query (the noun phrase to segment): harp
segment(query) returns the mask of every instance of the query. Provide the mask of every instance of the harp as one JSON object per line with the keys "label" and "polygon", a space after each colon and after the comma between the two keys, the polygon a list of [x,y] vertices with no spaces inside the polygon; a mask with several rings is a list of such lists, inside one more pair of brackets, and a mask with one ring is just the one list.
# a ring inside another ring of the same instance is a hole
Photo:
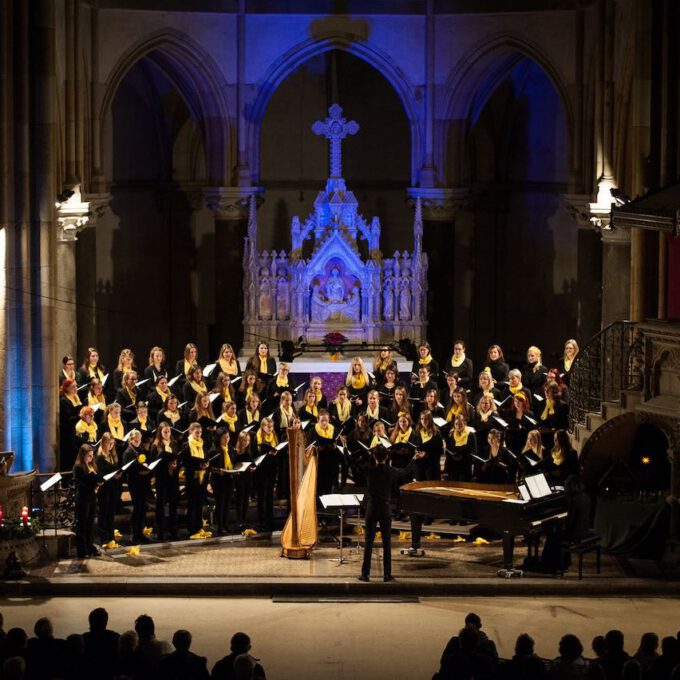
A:
{"label": "harp", "polygon": [[316,510],[317,461],[314,450],[306,450],[304,431],[300,428],[287,428],[289,446],[290,500],[291,511],[281,534],[282,556],[293,559],[307,559],[318,539],[317,517]]}

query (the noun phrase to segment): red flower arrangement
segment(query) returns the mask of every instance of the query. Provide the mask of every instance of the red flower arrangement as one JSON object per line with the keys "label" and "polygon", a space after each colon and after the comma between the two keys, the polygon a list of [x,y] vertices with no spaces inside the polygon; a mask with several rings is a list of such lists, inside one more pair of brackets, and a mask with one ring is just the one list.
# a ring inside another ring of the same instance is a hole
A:
{"label": "red flower arrangement", "polygon": [[333,353],[342,353],[345,345],[349,340],[341,332],[329,332],[323,337],[323,341],[328,352]]}

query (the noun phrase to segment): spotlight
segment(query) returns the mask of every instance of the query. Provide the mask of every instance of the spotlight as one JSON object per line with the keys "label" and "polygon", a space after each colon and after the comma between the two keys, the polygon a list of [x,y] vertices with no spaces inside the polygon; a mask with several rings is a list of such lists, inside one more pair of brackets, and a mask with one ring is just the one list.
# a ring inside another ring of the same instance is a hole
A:
{"label": "spotlight", "polygon": [[651,460],[649,456],[642,456],[641,461],[642,464],[645,465],[649,465],[651,462]]}

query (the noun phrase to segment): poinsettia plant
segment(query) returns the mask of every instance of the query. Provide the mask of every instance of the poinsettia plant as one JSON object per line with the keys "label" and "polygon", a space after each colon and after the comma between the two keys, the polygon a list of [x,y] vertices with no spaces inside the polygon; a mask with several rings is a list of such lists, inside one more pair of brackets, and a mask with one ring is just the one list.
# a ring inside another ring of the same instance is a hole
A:
{"label": "poinsettia plant", "polygon": [[344,346],[347,344],[348,340],[341,332],[329,332],[324,336],[323,341],[327,351],[332,353],[343,352]]}

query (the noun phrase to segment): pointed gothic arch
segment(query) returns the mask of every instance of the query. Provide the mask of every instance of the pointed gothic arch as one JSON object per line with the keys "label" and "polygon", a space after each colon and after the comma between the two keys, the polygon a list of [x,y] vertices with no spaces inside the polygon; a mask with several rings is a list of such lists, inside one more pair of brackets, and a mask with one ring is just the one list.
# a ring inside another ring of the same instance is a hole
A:
{"label": "pointed gothic arch", "polygon": [[100,160],[104,149],[104,136],[107,124],[110,120],[113,101],[121,83],[130,69],[142,59],[148,58],[175,87],[185,103],[202,136],[206,155],[206,177],[208,185],[221,186],[229,184],[230,169],[234,164],[233,133],[225,94],[227,86],[219,67],[209,55],[187,35],[172,29],[165,29],[147,36],[124,53],[110,72],[99,109],[99,137],[95,140],[100,150]]}
{"label": "pointed gothic arch", "polygon": [[[435,146],[437,167],[447,168],[448,185],[459,186],[464,175],[465,148],[472,124],[503,80],[520,61],[528,58],[538,65],[555,88],[563,107],[567,127],[570,171],[573,166],[574,152],[574,107],[563,76],[540,47],[523,36],[504,32],[486,39],[473,49],[452,68],[445,87],[446,95],[440,102],[437,119],[444,122],[438,129]],[[457,149],[453,158],[447,158],[449,148]]]}
{"label": "pointed gothic arch", "polygon": [[273,63],[258,85],[257,95],[247,118],[247,135],[252,173],[255,180],[259,181],[260,149],[260,135],[261,127],[268,104],[274,92],[285,79],[309,59],[335,49],[342,50],[360,58],[375,69],[391,84],[402,103],[409,127],[411,139],[411,156],[410,163],[412,184],[417,183],[418,171],[422,165],[421,158],[423,144],[419,110],[415,97],[414,88],[403,71],[398,67],[390,57],[373,47],[358,42],[352,37],[345,34],[336,34],[320,40],[311,39],[298,44]]}

